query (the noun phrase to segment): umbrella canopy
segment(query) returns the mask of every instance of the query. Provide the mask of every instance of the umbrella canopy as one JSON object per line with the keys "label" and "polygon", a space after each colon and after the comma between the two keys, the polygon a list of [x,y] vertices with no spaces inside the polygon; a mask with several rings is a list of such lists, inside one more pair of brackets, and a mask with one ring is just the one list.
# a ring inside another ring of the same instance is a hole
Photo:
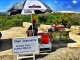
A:
{"label": "umbrella canopy", "polygon": [[[29,3],[28,4],[25,2],[30,1],[31,2],[32,1],[36,1],[34,0],[25,0],[27,1],[19,2],[15,4],[9,9],[8,10],[7,12],[10,12],[10,15],[21,14],[22,11],[25,5],[28,5]],[[49,7],[49,6],[46,5],[46,4],[39,1],[41,4],[42,5],[44,5],[47,9],[43,12],[42,13],[41,8],[39,9],[36,8],[33,12],[33,13],[37,14],[49,12],[53,12],[52,11]],[[30,12],[30,10],[26,11],[24,12]],[[39,7],[41,6],[36,6],[38,7]],[[34,2],[30,3],[31,4]],[[35,8],[35,5],[33,5],[34,6]],[[37,1],[39,0],[35,0]],[[36,5],[38,5],[37,3]],[[37,10],[36,11],[36,9],[37,9]]]}
{"label": "umbrella canopy", "polygon": [[40,1],[36,0],[27,0],[25,3],[25,4],[21,13],[21,14],[25,14],[28,13],[26,14],[30,13],[34,13],[34,10],[39,10],[43,12],[47,9]]}

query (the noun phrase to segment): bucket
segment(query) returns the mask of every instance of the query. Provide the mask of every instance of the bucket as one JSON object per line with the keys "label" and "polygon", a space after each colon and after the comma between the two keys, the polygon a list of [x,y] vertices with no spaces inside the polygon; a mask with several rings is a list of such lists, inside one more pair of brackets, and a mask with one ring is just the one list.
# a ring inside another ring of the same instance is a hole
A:
{"label": "bucket", "polygon": [[44,44],[48,44],[49,42],[49,33],[44,33],[42,34],[41,35],[42,43]]}

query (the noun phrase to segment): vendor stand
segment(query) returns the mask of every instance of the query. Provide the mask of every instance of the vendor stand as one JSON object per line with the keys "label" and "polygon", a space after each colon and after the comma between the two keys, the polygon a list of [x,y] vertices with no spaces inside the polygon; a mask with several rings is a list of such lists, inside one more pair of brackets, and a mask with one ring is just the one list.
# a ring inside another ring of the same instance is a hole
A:
{"label": "vendor stand", "polygon": [[53,40],[56,41],[64,41],[64,43],[67,39],[68,41],[69,35],[69,31],[66,31],[64,25],[59,25],[55,26],[55,31],[53,31],[49,32],[50,36],[50,40],[53,41]]}

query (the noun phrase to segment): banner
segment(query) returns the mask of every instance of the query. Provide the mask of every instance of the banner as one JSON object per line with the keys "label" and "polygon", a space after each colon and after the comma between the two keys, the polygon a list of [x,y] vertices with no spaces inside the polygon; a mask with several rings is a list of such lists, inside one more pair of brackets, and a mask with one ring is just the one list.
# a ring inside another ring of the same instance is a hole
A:
{"label": "banner", "polygon": [[38,41],[38,37],[36,36],[30,36],[32,37],[22,38],[13,38],[12,42],[13,46],[12,44],[13,52],[14,55],[23,54],[29,54],[33,53],[31,54],[35,53],[39,53],[39,48]]}

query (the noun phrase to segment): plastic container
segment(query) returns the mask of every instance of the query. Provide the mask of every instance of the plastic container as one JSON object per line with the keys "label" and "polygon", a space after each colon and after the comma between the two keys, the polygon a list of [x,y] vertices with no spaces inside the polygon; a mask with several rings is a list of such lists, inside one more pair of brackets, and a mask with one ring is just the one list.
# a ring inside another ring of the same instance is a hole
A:
{"label": "plastic container", "polygon": [[43,44],[48,44],[49,42],[49,37],[50,39],[49,34],[50,33],[45,33],[41,34],[41,39]]}

